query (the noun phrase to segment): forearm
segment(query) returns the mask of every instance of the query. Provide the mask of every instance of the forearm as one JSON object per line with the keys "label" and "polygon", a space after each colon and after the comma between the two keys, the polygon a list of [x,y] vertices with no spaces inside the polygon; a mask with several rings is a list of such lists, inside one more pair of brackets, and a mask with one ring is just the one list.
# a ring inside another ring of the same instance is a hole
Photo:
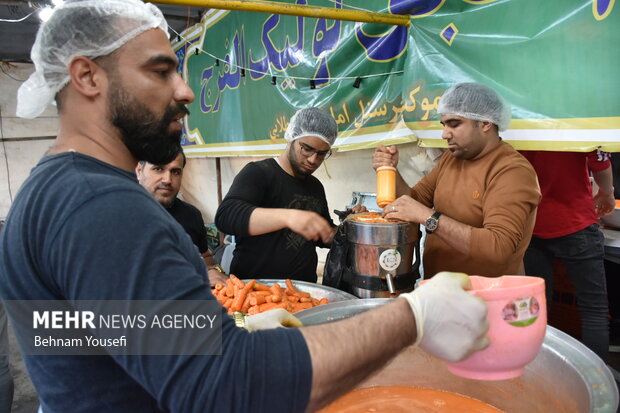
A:
{"label": "forearm", "polygon": [[248,235],[253,236],[260,235],[280,230],[288,227],[288,218],[290,210],[282,208],[255,208],[251,213],[248,225]]}
{"label": "forearm", "polygon": [[210,250],[208,250],[201,254],[201,256],[205,264],[208,268],[213,266],[217,264]]}
{"label": "forearm", "polygon": [[592,175],[596,184],[599,188],[599,192],[600,191],[607,195],[613,195],[614,191],[613,182],[613,177],[611,168],[607,168],[600,171],[592,171]]}
{"label": "forearm", "polygon": [[468,225],[455,220],[448,216],[442,215],[439,220],[439,225],[437,229],[434,233],[436,235],[443,241],[456,250],[466,255],[469,255],[471,250],[471,235],[472,227]]}
{"label": "forearm", "polygon": [[414,343],[416,336],[415,320],[410,307],[406,301],[400,299],[383,307],[337,323],[332,323],[328,325],[303,328],[301,330],[305,338],[311,355],[313,372],[311,396],[307,411],[315,411],[351,389],[372,373],[386,364],[404,348]]}

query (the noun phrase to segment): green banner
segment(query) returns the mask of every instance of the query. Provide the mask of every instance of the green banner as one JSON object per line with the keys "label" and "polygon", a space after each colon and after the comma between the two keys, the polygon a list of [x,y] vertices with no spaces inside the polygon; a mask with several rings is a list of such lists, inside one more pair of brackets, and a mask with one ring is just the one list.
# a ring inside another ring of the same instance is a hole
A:
{"label": "green banner", "polygon": [[[495,89],[512,105],[513,121],[502,137],[519,149],[590,150],[598,147],[611,151],[620,151],[620,72],[620,56],[615,45],[620,41],[620,17],[613,0],[600,1],[532,0],[381,0],[357,0],[355,7],[371,11],[410,15],[411,27],[372,24],[234,11],[210,10],[199,24],[183,32],[173,45],[182,62],[181,71],[197,97],[190,107],[191,114],[185,121],[184,147],[188,156],[267,155],[278,154],[284,147],[283,135],[291,115],[300,107],[318,106],[330,112],[338,124],[340,133],[335,145],[340,150],[370,148],[381,144],[420,141],[423,146],[442,147],[441,130],[436,110],[440,95],[454,83],[476,80]],[[310,5],[342,9],[341,1],[315,0]],[[296,4],[308,4],[307,0],[298,0]]]}

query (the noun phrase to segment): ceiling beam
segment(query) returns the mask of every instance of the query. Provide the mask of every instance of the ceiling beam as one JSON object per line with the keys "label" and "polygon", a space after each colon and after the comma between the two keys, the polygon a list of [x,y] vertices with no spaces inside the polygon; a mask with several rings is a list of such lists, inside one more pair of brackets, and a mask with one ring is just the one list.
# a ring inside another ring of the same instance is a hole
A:
{"label": "ceiling beam", "polygon": [[211,8],[218,9],[247,11],[287,15],[321,18],[371,23],[407,26],[411,23],[408,15],[399,15],[352,10],[347,10],[324,7],[292,4],[279,2],[256,0],[144,0],[148,2],[181,6],[187,6]]}

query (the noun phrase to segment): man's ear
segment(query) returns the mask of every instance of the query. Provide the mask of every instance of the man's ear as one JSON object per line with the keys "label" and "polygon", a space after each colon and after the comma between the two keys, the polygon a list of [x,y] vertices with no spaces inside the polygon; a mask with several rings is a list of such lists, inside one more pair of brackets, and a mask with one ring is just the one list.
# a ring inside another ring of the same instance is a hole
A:
{"label": "man's ear", "polygon": [[95,97],[101,94],[103,89],[108,84],[108,79],[104,70],[92,60],[83,56],[76,56],[69,64],[68,70],[72,85],[80,94],[89,97]]}
{"label": "man's ear", "polygon": [[488,132],[493,129],[495,125],[491,122],[486,121],[482,121],[482,129],[484,132]]}

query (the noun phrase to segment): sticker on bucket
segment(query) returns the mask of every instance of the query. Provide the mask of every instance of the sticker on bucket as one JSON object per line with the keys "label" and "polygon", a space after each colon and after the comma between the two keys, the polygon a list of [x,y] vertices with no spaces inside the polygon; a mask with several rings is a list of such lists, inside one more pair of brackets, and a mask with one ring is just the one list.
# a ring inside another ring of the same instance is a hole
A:
{"label": "sticker on bucket", "polygon": [[392,271],[399,267],[401,260],[401,254],[395,249],[387,249],[381,253],[379,259],[379,263],[381,267],[386,271]]}
{"label": "sticker on bucket", "polygon": [[537,320],[540,310],[540,306],[538,300],[533,297],[525,296],[527,297],[520,297],[507,304],[503,309],[503,319],[512,326],[521,327],[529,326]]}

